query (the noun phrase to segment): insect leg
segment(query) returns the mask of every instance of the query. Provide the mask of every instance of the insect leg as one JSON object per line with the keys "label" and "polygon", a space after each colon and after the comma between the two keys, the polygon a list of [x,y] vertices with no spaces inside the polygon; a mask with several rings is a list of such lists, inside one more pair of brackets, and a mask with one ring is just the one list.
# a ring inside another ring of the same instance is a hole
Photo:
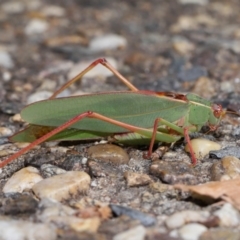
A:
{"label": "insect leg", "polygon": [[[155,118],[154,124],[153,131],[150,144],[148,152],[148,156],[149,158],[152,154],[152,151],[154,143],[157,140],[156,137],[158,130],[159,123],[161,123],[163,125],[167,126],[172,129],[174,130],[182,135],[184,134],[184,132],[182,128],[177,126],[177,125],[174,124],[161,118],[157,118],[156,120]],[[169,133],[168,135],[170,135]]]}
{"label": "insect leg", "polygon": [[[149,129],[141,128],[121,122],[104,116],[94,112],[88,111],[74,117],[60,126],[45,134],[45,135],[34,141],[27,146],[11,156],[0,163],[0,168],[4,166],[20,156],[28,151],[37,145],[47,140],[51,137],[64,130],[68,128],[74,124],[82,119],[87,117],[89,118],[93,118],[113,124],[124,128],[130,131],[138,133],[149,138],[151,138],[153,133],[152,129]],[[177,140],[172,136],[168,134],[157,132],[156,133],[155,132],[157,141],[173,142]]]}
{"label": "insect leg", "polygon": [[92,69],[99,64],[100,64],[106,67],[107,68],[117,77],[130,89],[133,91],[138,91],[138,89],[133,85],[108,62],[107,61],[105,58],[99,58],[92,63],[85,69],[76,76],[70,80],[66,83],[52,95],[49,99],[53,99],[60,93],[65,89],[75,82],[79,80],[88,72]]}
{"label": "insect leg", "polygon": [[153,132],[151,139],[150,145],[149,147],[148,154],[149,158],[152,154],[152,151],[154,143],[156,139],[157,130],[158,130],[159,123],[168,127],[184,136],[187,143],[188,144],[193,165],[196,165],[197,161],[196,157],[195,157],[193,149],[191,144],[190,141],[188,130],[188,128],[182,128],[176,125],[161,118],[157,118],[154,123]]}
{"label": "insect leg", "polygon": [[188,128],[184,128],[184,136],[189,148],[190,153],[192,161],[192,164],[195,165],[196,165],[197,161],[197,160],[194,153],[191,142],[190,141],[188,130]]}

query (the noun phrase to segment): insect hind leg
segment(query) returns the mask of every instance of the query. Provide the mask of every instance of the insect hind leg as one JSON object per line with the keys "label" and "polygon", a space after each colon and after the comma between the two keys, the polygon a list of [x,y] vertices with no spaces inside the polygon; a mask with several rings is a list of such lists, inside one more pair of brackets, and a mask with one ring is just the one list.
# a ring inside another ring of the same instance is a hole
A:
{"label": "insect hind leg", "polygon": [[104,58],[99,58],[93,62],[86,68],[76,76],[70,80],[66,83],[52,95],[49,99],[53,99],[65,89],[71,85],[75,82],[79,80],[88,72],[92,69],[99,64],[103,65],[105,67],[110,70],[113,74],[131,90],[134,91],[138,91],[138,89],[133,85],[117,70]]}

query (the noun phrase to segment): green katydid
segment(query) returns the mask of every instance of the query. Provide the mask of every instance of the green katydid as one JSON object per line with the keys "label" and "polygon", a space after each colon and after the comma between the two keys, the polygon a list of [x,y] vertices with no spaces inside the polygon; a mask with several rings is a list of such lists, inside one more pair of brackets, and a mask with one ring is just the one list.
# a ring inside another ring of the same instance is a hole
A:
{"label": "green katydid", "polygon": [[[151,156],[154,143],[158,142],[173,143],[184,137],[189,146],[193,166],[197,161],[190,143],[189,133],[199,131],[201,127],[207,124],[212,130],[216,129],[225,112],[220,105],[211,103],[211,102],[193,94],[181,94],[166,92],[141,91],[136,88],[104,59],[100,58],[95,61],[88,67],[74,78],[65,84],[48,99],[31,104],[23,109],[21,113],[22,118],[30,124],[25,129],[12,136],[11,140],[17,142],[31,142],[28,146],[22,149],[8,158],[0,162],[0,167],[4,166],[44,141],[57,140],[84,140],[97,139],[110,136],[114,140],[118,142],[133,143],[144,142],[149,144],[148,156]],[[131,91],[112,92],[89,94],[73,97],[55,98],[60,92],[79,79],[98,64],[101,64],[114,73]]]}

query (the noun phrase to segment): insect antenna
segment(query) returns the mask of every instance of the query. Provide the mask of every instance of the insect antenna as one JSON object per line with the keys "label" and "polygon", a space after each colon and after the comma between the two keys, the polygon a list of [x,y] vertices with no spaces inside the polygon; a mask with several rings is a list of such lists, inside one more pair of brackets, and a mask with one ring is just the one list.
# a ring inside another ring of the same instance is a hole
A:
{"label": "insect antenna", "polygon": [[236,112],[237,111],[232,111],[226,110],[226,114],[233,114],[239,116],[240,116],[240,113]]}

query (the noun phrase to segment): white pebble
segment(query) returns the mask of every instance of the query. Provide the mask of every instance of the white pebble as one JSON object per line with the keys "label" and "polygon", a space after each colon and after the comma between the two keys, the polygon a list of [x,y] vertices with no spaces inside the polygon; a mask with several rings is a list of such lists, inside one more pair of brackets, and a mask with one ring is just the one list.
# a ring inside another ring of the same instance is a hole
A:
{"label": "white pebble", "polygon": [[[197,159],[201,159],[208,155],[210,151],[217,150],[221,149],[221,145],[215,142],[211,141],[207,139],[201,138],[197,138],[190,141],[194,152]],[[187,144],[185,147],[185,149],[188,153],[189,152],[189,148]]]}
{"label": "white pebble", "polygon": [[215,212],[214,213],[215,216],[219,217],[220,221],[220,226],[227,227],[231,227],[238,226],[240,223],[240,215],[239,211],[238,211],[229,203],[225,203],[221,209],[220,209]]}
{"label": "white pebble", "polygon": [[86,192],[89,188],[90,184],[90,177],[87,173],[79,171],[70,171],[65,173],[61,174],[45,179],[38,183],[33,186],[33,191],[38,198],[48,198],[53,199],[59,201],[69,198],[78,193],[82,193]]}
{"label": "white pebble", "polygon": [[48,99],[53,93],[49,91],[38,91],[40,92],[36,92],[30,95],[27,100],[27,104],[31,104],[31,103],[43,100]]}
{"label": "white pebble", "polygon": [[190,4],[205,5],[209,3],[209,1],[207,0],[177,0],[182,4]]}
{"label": "white pebble", "polygon": [[42,83],[40,87],[38,88],[41,90],[53,91],[56,90],[57,84],[57,82],[52,80],[53,79],[45,79]]}
{"label": "white pebble", "polygon": [[179,230],[175,229],[171,231],[170,231],[169,235],[170,237],[178,239],[179,236],[178,231]]}
{"label": "white pebble", "polygon": [[125,231],[118,234],[113,237],[113,240],[144,240],[145,238],[146,233],[146,229],[142,226],[137,226],[135,227]]}
{"label": "white pebble", "polygon": [[18,113],[16,114],[15,115],[11,117],[11,120],[14,122],[24,122],[23,119],[22,119],[20,114]]}
{"label": "white pebble", "polygon": [[22,169],[12,175],[12,177],[8,180],[3,189],[3,191],[6,195],[8,193],[17,192],[21,193],[26,189],[31,189],[33,185],[34,185],[39,182],[43,179],[40,175],[38,169],[35,168],[30,166]]}
{"label": "white pebble", "polygon": [[38,12],[38,10],[41,6],[43,3],[41,0],[30,0],[32,1],[28,1],[26,6],[29,11],[33,11],[37,10]]}
{"label": "white pebble", "polygon": [[10,69],[14,67],[14,63],[10,54],[7,52],[3,50],[0,50],[0,66],[5,67],[5,68]]}
{"label": "white pebble", "polygon": [[187,223],[192,222],[203,222],[207,220],[210,215],[210,213],[205,211],[197,211],[188,210],[184,211],[175,213],[167,218],[165,222],[166,226],[171,229],[178,228],[182,226]]}
{"label": "white pebble", "polygon": [[184,240],[198,240],[201,235],[206,231],[207,231],[207,228],[204,226],[200,224],[195,223],[191,223],[182,227],[178,232],[180,237]]}
{"label": "white pebble", "polygon": [[65,14],[65,9],[59,6],[55,5],[48,5],[44,7],[41,12],[42,12],[42,14],[48,17],[63,17]]}
{"label": "white pebble", "polygon": [[4,12],[11,14],[17,14],[23,12],[25,10],[25,6],[24,6],[23,2],[19,1],[11,1],[7,2],[3,4],[2,5],[1,7]]}
{"label": "white pebble", "polygon": [[51,228],[49,225],[40,223],[33,223],[21,220],[15,220],[4,218],[0,218],[0,227],[1,231],[0,238],[2,240],[38,240],[43,239],[54,240],[58,237],[57,236],[55,229]]}
{"label": "white pebble", "polygon": [[126,47],[127,43],[127,40],[123,37],[119,35],[113,34],[105,34],[107,35],[99,36],[91,40],[89,44],[89,50],[93,51],[94,52],[98,52],[107,50],[111,50],[119,48],[123,48]]}
{"label": "white pebble", "polygon": [[2,74],[2,77],[3,81],[8,82],[10,81],[12,77],[12,73],[8,71],[4,71]]}
{"label": "white pebble", "polygon": [[193,51],[194,49],[194,44],[192,43],[188,40],[182,37],[176,37],[172,39],[173,43],[173,48],[179,53],[183,55],[187,54]]}
{"label": "white pebble", "polygon": [[47,22],[43,20],[38,19],[34,19],[30,21],[25,28],[25,34],[29,35],[38,34],[44,33],[48,28],[49,26]]}
{"label": "white pebble", "polygon": [[[84,76],[85,78],[104,77],[109,77],[113,75],[113,73],[105,67],[100,64],[99,64],[92,69],[86,74]],[[74,65],[71,69],[68,75],[68,79],[71,79],[77,75],[92,63],[95,60],[92,60],[88,61],[82,61]],[[113,67],[117,69],[117,62],[115,59],[108,57],[107,60]]]}
{"label": "white pebble", "polygon": [[233,86],[232,82],[221,82],[220,86],[221,90],[222,91],[228,93],[229,93],[234,91],[234,84]]}
{"label": "white pebble", "polygon": [[0,127],[0,137],[8,137],[12,135],[13,133],[11,129],[4,127]]}
{"label": "white pebble", "polygon": [[81,161],[82,164],[86,164],[88,160],[88,158],[84,157],[83,157]]}

